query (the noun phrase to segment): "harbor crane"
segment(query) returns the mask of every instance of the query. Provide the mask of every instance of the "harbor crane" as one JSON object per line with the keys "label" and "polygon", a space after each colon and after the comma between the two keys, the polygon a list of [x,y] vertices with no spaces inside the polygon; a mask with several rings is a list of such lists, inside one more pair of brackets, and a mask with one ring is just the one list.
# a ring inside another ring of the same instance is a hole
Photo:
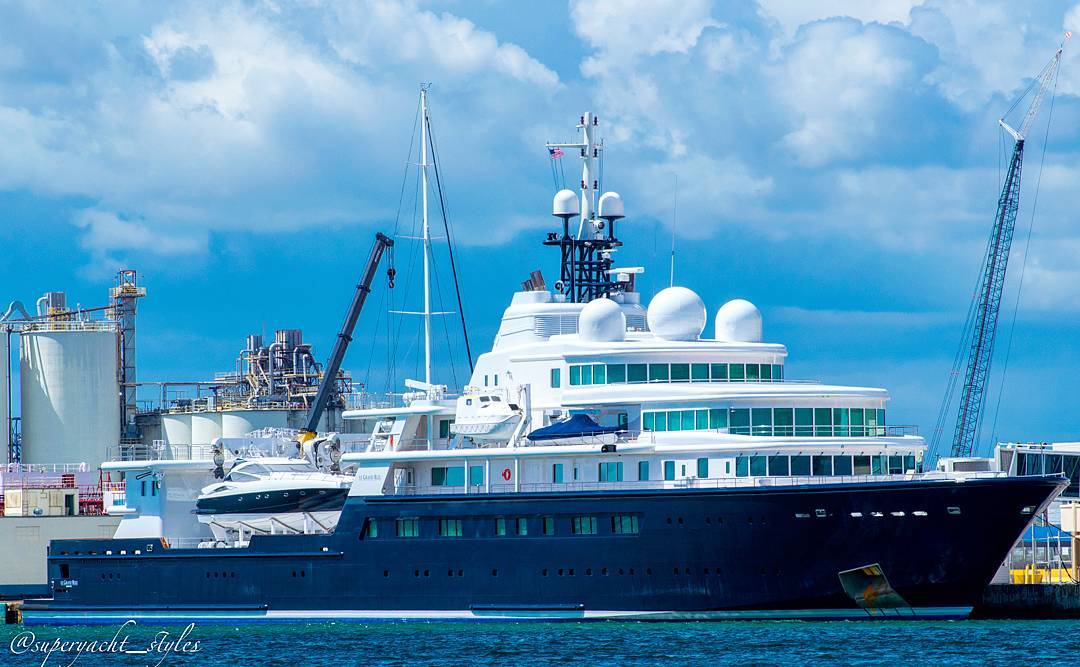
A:
{"label": "harbor crane", "polygon": [[[982,414],[986,399],[986,392],[992,361],[1002,296],[1018,210],[1024,149],[1027,135],[1038,113],[1047,91],[1055,81],[1065,41],[1029,87],[1035,91],[1029,109],[1016,130],[1001,117],[999,124],[1014,142],[980,276],[979,287],[969,313],[961,348],[967,343],[966,367],[951,450],[951,457],[970,457],[977,453]],[[935,433],[935,449],[959,371],[959,354]],[[1065,40],[1072,36],[1066,33]]]}
{"label": "harbor crane", "polygon": [[[297,441],[301,447],[316,436],[319,423],[336,383],[336,379],[362,309],[369,293],[380,262],[385,251],[393,247],[395,241],[381,233],[377,233],[369,258],[329,357],[314,401],[309,411],[306,426],[300,430]],[[389,275],[393,278],[393,271],[391,267]]]}

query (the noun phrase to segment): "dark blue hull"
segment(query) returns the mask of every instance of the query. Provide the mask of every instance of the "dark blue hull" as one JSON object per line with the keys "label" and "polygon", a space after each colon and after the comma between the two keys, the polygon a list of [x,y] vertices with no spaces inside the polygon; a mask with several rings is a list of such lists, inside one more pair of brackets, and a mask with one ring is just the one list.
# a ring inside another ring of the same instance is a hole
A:
{"label": "dark blue hull", "polygon": [[[147,540],[61,540],[50,546],[49,571],[55,597],[24,606],[26,622],[89,622],[138,617],[223,619],[576,618],[772,618],[965,617],[1031,517],[1057,494],[1065,483],[1059,476],[971,480],[965,483],[921,481],[734,489],[611,491],[582,493],[350,498],[332,535],[254,536],[246,549],[175,549]],[[419,535],[398,537],[399,519],[408,519],[403,532]],[[377,536],[368,535],[368,521],[377,523]],[[867,573],[880,573],[865,590]],[[520,518],[526,535],[517,535]]]}

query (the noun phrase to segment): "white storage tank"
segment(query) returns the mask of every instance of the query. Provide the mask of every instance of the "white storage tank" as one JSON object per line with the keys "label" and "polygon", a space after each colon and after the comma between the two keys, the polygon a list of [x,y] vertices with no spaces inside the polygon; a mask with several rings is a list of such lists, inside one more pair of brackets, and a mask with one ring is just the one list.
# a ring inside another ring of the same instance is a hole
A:
{"label": "white storage tank", "polygon": [[59,321],[36,325],[20,334],[20,375],[22,430],[22,462],[27,463],[84,463],[95,467],[108,458],[110,449],[117,445],[120,437],[120,391],[118,379],[117,334],[113,323]]}
{"label": "white storage tank", "polygon": [[217,438],[222,437],[222,420],[220,412],[215,412],[207,411],[205,412],[195,412],[191,414],[191,443],[194,445],[209,445]]}
{"label": "white storage tank", "polygon": [[251,432],[264,428],[279,428],[284,429],[288,427],[288,411],[278,409],[266,409],[264,410],[241,410],[225,411],[221,413],[222,421],[222,436],[226,438],[240,438]]}
{"label": "white storage tank", "polygon": [[162,425],[163,437],[167,444],[174,445],[190,445],[192,442],[192,415],[189,413],[167,413],[162,416]]}

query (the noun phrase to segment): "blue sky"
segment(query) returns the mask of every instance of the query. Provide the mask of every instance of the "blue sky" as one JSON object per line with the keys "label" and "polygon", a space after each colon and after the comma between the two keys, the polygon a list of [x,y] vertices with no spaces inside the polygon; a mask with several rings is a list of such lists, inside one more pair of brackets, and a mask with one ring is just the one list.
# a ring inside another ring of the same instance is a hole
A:
{"label": "blue sky", "polygon": [[[432,82],[431,102],[474,348],[486,349],[510,295],[533,268],[556,273],[556,259],[538,244],[549,228],[552,185],[543,141],[570,138],[577,114],[590,109],[601,117],[607,148],[605,179],[628,203],[623,261],[649,268],[641,287],[649,294],[666,284],[674,178],[679,177],[677,281],[699,291],[712,311],[729,298],[746,297],[763,309],[767,339],[790,345],[789,376],[890,388],[890,421],[932,428],[997,201],[1001,149],[996,120],[1050,56],[1065,29],[1080,29],[1080,6],[1067,2],[854,1],[717,3],[703,2],[445,2],[268,3],[5,3],[0,9],[0,230],[2,298],[32,302],[42,291],[60,289],[85,306],[102,304],[116,268],[134,267],[150,291],[140,314],[140,378],[196,379],[230,368],[246,333],[298,326],[326,354],[375,231],[413,226],[411,202],[397,215],[419,83]],[[1028,148],[1024,190],[989,412],[1003,389],[996,430],[999,439],[1079,439],[1080,234],[1076,159],[1080,138],[1080,43],[1063,60],[1015,328],[1011,326],[1048,110]],[[387,335],[374,297],[346,366],[378,392],[387,388]],[[450,322],[450,341],[439,339],[441,377],[464,378],[463,363]],[[402,328],[397,379],[417,369],[415,321]],[[1004,385],[999,381],[1010,330],[1013,339]],[[396,264],[405,274],[411,255],[403,243]]]}

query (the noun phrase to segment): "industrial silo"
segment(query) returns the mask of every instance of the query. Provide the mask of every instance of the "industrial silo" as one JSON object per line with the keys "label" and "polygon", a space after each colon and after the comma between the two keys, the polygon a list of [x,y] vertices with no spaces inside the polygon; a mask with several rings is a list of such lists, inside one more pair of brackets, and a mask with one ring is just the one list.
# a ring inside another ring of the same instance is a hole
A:
{"label": "industrial silo", "polygon": [[8,462],[11,442],[11,423],[10,419],[11,393],[10,350],[10,333],[5,329],[0,329],[0,448],[0,462]]}
{"label": "industrial silo", "polygon": [[196,412],[191,414],[191,441],[193,445],[208,445],[212,444],[214,440],[222,436],[222,418],[220,412],[206,411]]}
{"label": "industrial silo", "polygon": [[33,324],[20,334],[20,373],[22,432],[22,462],[27,463],[84,463],[95,467],[108,458],[111,449],[117,445],[120,437],[120,389],[118,379],[117,331],[114,323],[71,320],[55,320]]}
{"label": "industrial silo", "polygon": [[266,428],[275,428],[284,429],[288,427],[288,414],[286,410],[276,409],[256,409],[252,410],[230,410],[222,413],[222,436],[228,438],[240,438],[251,432]]}

